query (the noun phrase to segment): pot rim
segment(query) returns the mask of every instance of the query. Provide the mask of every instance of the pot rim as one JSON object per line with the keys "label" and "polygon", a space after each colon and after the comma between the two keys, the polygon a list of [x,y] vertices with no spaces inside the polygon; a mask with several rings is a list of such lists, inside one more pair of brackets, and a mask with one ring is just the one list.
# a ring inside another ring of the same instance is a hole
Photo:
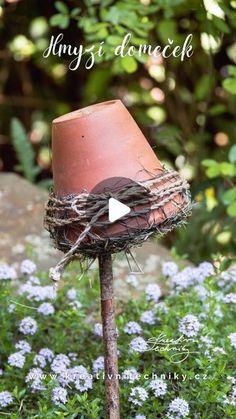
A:
{"label": "pot rim", "polygon": [[102,111],[108,105],[120,104],[123,105],[122,101],[119,99],[115,99],[113,100],[105,101],[100,103],[96,103],[83,108],[79,109],[76,110],[63,115],[56,118],[52,121],[53,124],[57,124],[69,122],[75,119],[81,118],[88,117],[96,112]]}

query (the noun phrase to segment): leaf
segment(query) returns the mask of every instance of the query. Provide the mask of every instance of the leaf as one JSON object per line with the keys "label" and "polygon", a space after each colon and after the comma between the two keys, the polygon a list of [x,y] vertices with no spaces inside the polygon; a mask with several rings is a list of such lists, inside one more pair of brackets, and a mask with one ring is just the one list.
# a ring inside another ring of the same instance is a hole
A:
{"label": "leaf", "polygon": [[61,29],[65,29],[69,26],[70,20],[68,15],[61,15],[62,18],[59,26]]}
{"label": "leaf", "polygon": [[11,135],[14,149],[16,153],[20,165],[18,166],[20,170],[30,182],[34,182],[36,175],[42,170],[37,166],[35,164],[35,153],[32,145],[29,140],[26,132],[23,125],[16,117],[11,120]]}
{"label": "leaf", "polygon": [[113,25],[117,25],[119,22],[121,15],[120,11],[117,6],[112,6],[109,10],[107,14],[106,13],[106,18],[105,20],[113,24]]}
{"label": "leaf", "polygon": [[60,14],[55,14],[57,15],[53,15],[50,19],[50,24],[53,26],[57,26],[62,29],[64,29],[68,27],[69,25],[69,16]]}
{"label": "leaf", "polygon": [[227,208],[227,212],[230,217],[236,217],[236,201],[235,201]]}
{"label": "leaf", "polygon": [[217,165],[217,162],[215,160],[211,159],[205,159],[201,162],[202,166],[207,167],[211,167]]}
{"label": "leaf", "polygon": [[232,146],[229,151],[229,161],[232,163],[236,163],[236,144]]}
{"label": "leaf", "polygon": [[228,25],[225,22],[225,21],[217,17],[213,16],[213,22],[217,29],[224,33],[230,33],[230,29]]}
{"label": "leaf", "polygon": [[235,77],[236,79],[236,66],[230,65],[228,66],[227,67],[228,73],[229,75]]}
{"label": "leaf", "polygon": [[81,12],[81,8],[77,7],[73,9],[70,14],[72,16],[70,17],[75,17]]}
{"label": "leaf", "polygon": [[121,44],[123,39],[123,38],[118,36],[112,35],[111,35],[107,37],[106,41],[109,45],[116,46]]}
{"label": "leaf", "polygon": [[135,58],[128,56],[127,56],[123,58],[122,57],[121,64],[124,70],[128,73],[132,73],[136,71],[138,67],[137,60],[136,62]]}
{"label": "leaf", "polygon": [[236,78],[228,78],[224,80],[222,84],[224,89],[231,94],[236,94]]}
{"label": "leaf", "polygon": [[114,1],[112,0],[101,0],[101,4],[104,8],[105,7],[109,5]]}
{"label": "leaf", "polygon": [[216,104],[211,107],[210,108],[208,112],[209,115],[212,116],[216,116],[221,114],[227,111],[225,110],[227,109],[225,105],[221,104]]}
{"label": "leaf", "polygon": [[225,176],[229,176],[231,177],[235,175],[236,173],[236,169],[234,165],[230,163],[226,162],[222,162],[221,164],[220,162],[220,170],[221,174]]}
{"label": "leaf", "polygon": [[224,193],[222,196],[222,202],[226,205],[230,204],[234,201],[236,201],[236,187],[234,187],[230,189],[225,192]]}
{"label": "leaf", "polygon": [[196,99],[198,100],[202,100],[208,97],[211,87],[211,79],[209,75],[207,74],[205,74],[197,81],[194,94]]}
{"label": "leaf", "polygon": [[68,14],[69,12],[69,10],[66,4],[60,1],[56,1],[55,3],[55,7],[60,13],[64,14]]}
{"label": "leaf", "polygon": [[173,20],[167,19],[169,20],[163,20],[159,23],[158,28],[158,33],[159,35],[161,40],[166,43],[168,39],[175,39],[176,42],[177,30],[177,23]]}
{"label": "leaf", "polygon": [[220,169],[219,165],[216,164],[216,165],[209,167],[206,171],[206,175],[210,178],[214,178],[220,175]]}
{"label": "leaf", "polygon": [[50,21],[50,25],[53,26],[59,26],[61,21],[61,16],[63,15],[59,14],[54,14],[56,15],[51,16]]}

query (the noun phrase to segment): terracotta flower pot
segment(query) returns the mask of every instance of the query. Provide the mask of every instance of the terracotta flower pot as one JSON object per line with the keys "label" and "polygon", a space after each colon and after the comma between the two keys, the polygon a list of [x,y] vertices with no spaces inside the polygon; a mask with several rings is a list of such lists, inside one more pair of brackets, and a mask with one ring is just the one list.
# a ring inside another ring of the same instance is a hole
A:
{"label": "terracotta flower pot", "polygon": [[61,196],[73,193],[78,193],[85,189],[90,193],[97,184],[110,177],[125,177],[135,181],[148,179],[151,177],[145,169],[155,174],[162,170],[162,166],[143,134],[130,114],[120,100],[114,100],[93,105],[67,114],[55,119],[52,125],[53,174],[56,193]]}
{"label": "terracotta flower pot", "polygon": [[[109,178],[118,177],[126,178],[136,181],[144,181],[150,179],[163,172],[163,167],[136,123],[120,100],[114,100],[93,105],[67,114],[55,119],[52,125],[52,144],[54,191],[59,197],[80,193],[85,190],[91,192],[101,182]],[[175,199],[175,203],[169,201],[165,206],[165,211],[157,210],[150,212],[148,223],[142,220],[141,228],[145,228],[149,222],[157,224],[163,221],[169,214],[178,213],[176,202],[181,204],[182,198],[180,193]],[[120,234],[124,229],[124,225],[118,221],[99,234],[106,237],[112,234]],[[134,220],[129,220],[127,224],[133,228]],[[171,181],[166,181],[165,185],[167,188]]]}

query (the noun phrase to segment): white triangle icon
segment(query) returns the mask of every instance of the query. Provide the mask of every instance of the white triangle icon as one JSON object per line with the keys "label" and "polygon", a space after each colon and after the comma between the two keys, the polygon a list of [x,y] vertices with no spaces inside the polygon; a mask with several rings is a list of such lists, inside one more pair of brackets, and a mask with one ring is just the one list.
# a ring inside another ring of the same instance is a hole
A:
{"label": "white triangle icon", "polygon": [[114,198],[110,198],[109,201],[109,222],[113,222],[121,218],[125,215],[129,213],[132,210],[128,206],[122,203]]}

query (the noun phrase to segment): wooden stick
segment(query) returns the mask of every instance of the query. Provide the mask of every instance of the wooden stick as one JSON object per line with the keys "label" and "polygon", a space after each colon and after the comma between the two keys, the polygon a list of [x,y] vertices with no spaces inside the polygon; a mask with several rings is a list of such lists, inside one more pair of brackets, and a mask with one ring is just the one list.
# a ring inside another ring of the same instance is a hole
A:
{"label": "wooden stick", "polygon": [[101,288],[101,311],[103,330],[104,351],[105,371],[105,387],[107,410],[107,417],[110,419],[120,419],[119,400],[118,364],[117,349],[117,338],[115,316],[113,282],[112,265],[112,259],[110,254],[105,255],[99,256],[100,290]]}

